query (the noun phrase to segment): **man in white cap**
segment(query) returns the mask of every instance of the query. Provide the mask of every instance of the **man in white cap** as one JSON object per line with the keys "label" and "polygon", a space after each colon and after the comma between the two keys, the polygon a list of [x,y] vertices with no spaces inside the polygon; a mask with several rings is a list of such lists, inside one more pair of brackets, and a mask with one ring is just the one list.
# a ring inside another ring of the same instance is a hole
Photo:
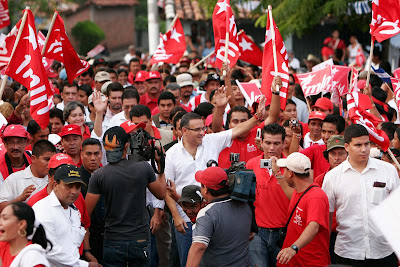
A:
{"label": "man in white cap", "polygon": [[[310,175],[311,166],[311,162],[308,157],[298,152],[294,152],[284,159],[280,159],[272,158],[272,170],[278,179],[284,178],[288,185],[294,189],[289,208],[289,217],[287,225],[287,234],[281,250],[278,254],[277,259],[277,266],[289,264],[284,266],[326,266],[330,264],[329,255],[329,204],[327,196],[321,188],[315,183]],[[285,168],[283,176],[278,167]]]}
{"label": "man in white cap", "polygon": [[96,73],[95,78],[95,88],[97,91],[101,91],[101,88],[104,83],[108,81],[111,81],[110,74],[105,71],[100,71]]}
{"label": "man in white cap", "polygon": [[193,95],[194,84],[193,81],[191,74],[187,73],[184,73],[177,76],[177,82],[181,89],[181,104],[184,106],[189,107],[190,104],[189,101]]}

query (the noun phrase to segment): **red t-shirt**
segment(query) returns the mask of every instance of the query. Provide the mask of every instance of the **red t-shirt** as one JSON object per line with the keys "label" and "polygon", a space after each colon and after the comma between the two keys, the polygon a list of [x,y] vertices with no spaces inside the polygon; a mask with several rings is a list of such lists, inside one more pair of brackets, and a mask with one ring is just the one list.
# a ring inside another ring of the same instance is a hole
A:
{"label": "red t-shirt", "polygon": [[91,136],[90,128],[86,125],[84,125],[85,129],[84,133],[83,134],[83,140],[90,138]]}
{"label": "red t-shirt", "polygon": [[[87,211],[86,206],[86,204],[82,194],[80,193],[78,198],[75,202],[74,204],[79,211],[80,212],[79,217],[80,215],[81,222],[84,226],[85,228],[89,228],[90,226],[90,218]],[[48,196],[47,190],[47,186],[35,194],[28,200],[27,204],[31,206],[32,207],[35,203],[44,198]],[[79,252],[82,256],[83,250],[83,243],[82,243],[79,249]]]}
{"label": "red t-shirt", "polygon": [[[324,178],[327,172],[331,170],[330,169],[324,172],[314,179],[315,184],[316,182],[322,189],[322,183],[323,185]],[[337,225],[336,215],[336,211],[335,209],[333,216],[332,224],[332,228],[331,231],[333,232],[337,232],[336,227],[337,229],[338,223]]]}
{"label": "red t-shirt", "polygon": [[[290,201],[285,194],[278,181],[274,175],[270,176],[268,169],[260,169],[260,160],[263,158],[264,154],[261,155],[249,160],[247,164],[247,169],[252,169],[256,176],[256,195],[254,204],[255,208],[255,215],[257,226],[265,228],[280,228],[286,225],[288,217],[288,209]],[[281,168],[281,173],[283,174],[285,168]]]}
{"label": "red t-shirt", "polygon": [[[310,189],[303,197],[298,204],[294,213],[290,220],[287,231],[287,234],[282,248],[290,247],[298,239],[310,222],[317,222],[320,226],[318,232],[313,239],[292,258],[287,265],[277,264],[278,267],[283,266],[289,266],[298,267],[302,266],[306,267],[315,266],[326,266],[330,264],[329,247],[329,204],[327,196],[321,188],[317,187]],[[299,193],[294,191],[288,211],[290,214],[303,192]],[[311,185],[317,185],[315,182]]]}
{"label": "red t-shirt", "polygon": [[[13,256],[10,253],[10,244],[7,242],[0,242],[0,256],[2,263],[2,267],[8,267],[10,266],[12,262],[18,254]],[[31,266],[34,267],[44,267],[44,265],[40,264],[39,265]],[[32,244],[32,242],[28,242],[27,246]]]}
{"label": "red t-shirt", "polygon": [[258,149],[255,143],[256,136],[258,127],[256,125],[249,133],[246,139],[242,141],[237,140],[239,139],[234,139],[231,146],[226,148],[219,153],[218,163],[219,167],[224,168],[229,168],[231,165],[230,157],[230,153],[240,153],[240,161],[248,162],[251,159],[264,153]]}
{"label": "red t-shirt", "polygon": [[149,97],[148,93],[147,93],[140,97],[140,104],[145,105],[149,107],[151,111],[158,106],[158,98],[154,98],[154,99]]}
{"label": "red t-shirt", "polygon": [[[4,180],[10,175],[8,169],[5,158],[5,156],[1,156],[3,157],[0,157],[0,171],[3,176]],[[25,152],[24,153],[25,157],[26,157],[29,164],[28,166],[24,165],[20,168],[16,168],[12,167],[13,173],[23,170],[31,164],[31,159],[29,155]]]}
{"label": "red t-shirt", "polygon": [[323,152],[327,149],[326,145],[321,145],[315,144],[299,152],[307,156],[310,160],[312,165],[314,181],[316,177],[330,169],[330,165],[326,158],[323,156]]}

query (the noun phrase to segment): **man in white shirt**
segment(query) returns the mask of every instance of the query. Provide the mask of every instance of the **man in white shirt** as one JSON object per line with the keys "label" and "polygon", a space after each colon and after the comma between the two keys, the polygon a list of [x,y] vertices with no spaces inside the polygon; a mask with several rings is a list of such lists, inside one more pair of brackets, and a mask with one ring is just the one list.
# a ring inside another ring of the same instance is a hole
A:
{"label": "man in white shirt", "polygon": [[333,213],[336,208],[337,228],[338,234],[335,245],[335,253],[337,257],[337,263],[354,266],[374,266],[397,267],[397,259],[392,249],[381,232],[369,217],[369,211],[381,202],[400,185],[399,178],[395,168],[389,163],[369,157],[370,147],[370,141],[368,131],[361,125],[353,124],[346,129],[344,134],[345,148],[349,155],[347,160],[326,174],[322,188],[326,193],[329,199],[330,225],[332,225],[332,219]]}
{"label": "man in white shirt", "polygon": [[47,258],[52,266],[94,267],[101,266],[96,262],[88,262],[80,260],[79,249],[86,232],[85,228],[81,224],[78,210],[73,204],[77,199],[80,193],[81,187],[84,183],[82,179],[78,168],[73,165],[63,165],[55,172],[54,179],[55,181],[53,190],[50,195],[37,202],[33,207],[36,218],[43,226],[46,232],[46,237],[52,244],[52,249],[47,254]]}
{"label": "man in white shirt", "polygon": [[118,113],[111,118],[109,128],[116,126],[119,126],[126,121],[130,120],[130,116],[129,113],[132,107],[138,104],[139,104],[140,98],[138,92],[132,89],[125,89],[122,95],[122,112]]}
{"label": "man in white shirt", "polygon": [[48,180],[48,163],[51,157],[56,153],[56,149],[52,143],[47,140],[39,140],[34,145],[32,151],[32,164],[24,170],[13,173],[5,180],[0,192],[0,211],[4,209],[9,203],[27,201],[30,197],[32,195],[46,187]]}
{"label": "man in white shirt", "polygon": [[62,102],[57,104],[56,107],[57,108],[63,111],[65,106],[70,102],[73,101],[78,101],[78,85],[75,81],[71,84],[66,80],[62,82],[59,89],[60,89],[60,93],[63,101]]}
{"label": "man in white shirt", "polygon": [[127,63],[125,64],[129,64],[131,59],[136,57],[136,50],[134,45],[130,45],[128,48],[128,52],[124,57],[124,61]]}
{"label": "man in white shirt", "polygon": [[308,124],[310,132],[304,135],[304,149],[305,149],[315,144],[324,145],[324,142],[322,138],[322,123],[326,116],[323,112],[319,111],[314,111],[310,113],[309,118]]}

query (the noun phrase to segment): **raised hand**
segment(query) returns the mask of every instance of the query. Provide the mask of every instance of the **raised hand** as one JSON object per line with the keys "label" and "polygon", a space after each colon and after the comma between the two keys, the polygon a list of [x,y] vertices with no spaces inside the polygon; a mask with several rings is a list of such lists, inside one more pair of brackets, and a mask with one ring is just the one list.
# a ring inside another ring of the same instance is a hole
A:
{"label": "raised hand", "polygon": [[223,87],[222,85],[215,93],[214,98],[215,96],[216,106],[216,107],[221,108],[225,108],[228,103],[228,102],[231,97],[232,96],[226,96],[225,89],[224,85]]}

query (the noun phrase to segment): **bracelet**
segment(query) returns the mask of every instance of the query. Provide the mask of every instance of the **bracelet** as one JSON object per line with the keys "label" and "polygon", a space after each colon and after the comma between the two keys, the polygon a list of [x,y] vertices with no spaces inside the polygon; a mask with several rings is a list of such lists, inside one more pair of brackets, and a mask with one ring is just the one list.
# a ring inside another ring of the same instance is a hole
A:
{"label": "bracelet", "polygon": [[301,139],[302,137],[302,135],[301,134],[293,133],[297,139]]}
{"label": "bracelet", "polygon": [[280,91],[273,91],[272,94],[277,95],[281,94],[280,93]]}
{"label": "bracelet", "polygon": [[90,254],[90,249],[83,249],[83,256],[84,254],[89,252]]}
{"label": "bracelet", "polygon": [[256,112],[253,117],[257,120],[259,121],[263,121],[265,119],[263,119],[259,117],[258,118],[258,114]]}

